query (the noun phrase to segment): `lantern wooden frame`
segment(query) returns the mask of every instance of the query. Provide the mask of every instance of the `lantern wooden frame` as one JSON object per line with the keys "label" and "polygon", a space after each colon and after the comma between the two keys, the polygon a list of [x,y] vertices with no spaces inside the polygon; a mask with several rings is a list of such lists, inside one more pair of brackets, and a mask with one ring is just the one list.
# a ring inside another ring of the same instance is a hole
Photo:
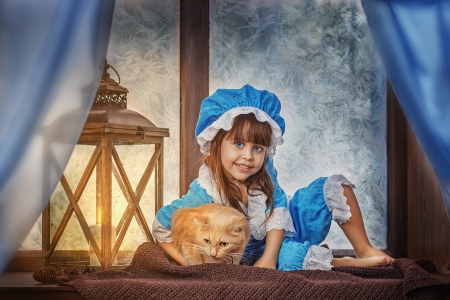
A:
{"label": "lantern wooden frame", "polygon": [[[109,66],[107,64],[95,102],[77,144],[82,145],[92,145],[96,146],[75,190],[71,189],[64,175],[60,179],[61,184],[69,200],[69,204],[54,235],[53,239],[50,238],[50,213],[49,204],[42,214],[42,234],[43,260],[44,266],[48,266],[57,245],[73,213],[75,214],[80,224],[85,237],[93,249],[103,269],[111,268],[133,217],[134,217],[143,231],[148,241],[154,242],[152,235],[139,203],[152,174],[155,170],[156,185],[155,190],[155,212],[163,205],[163,167],[164,137],[169,137],[169,132],[167,128],[159,128],[143,116],[126,108],[126,94],[128,90],[120,86],[111,79],[106,71]],[[134,192],[114,145],[123,144],[152,144],[156,147]],[[96,222],[101,225],[101,241],[99,245],[89,227],[78,202],[89,180],[93,173],[96,168]],[[112,176],[114,176],[128,204],[116,228],[117,232],[114,244],[112,242]]]}

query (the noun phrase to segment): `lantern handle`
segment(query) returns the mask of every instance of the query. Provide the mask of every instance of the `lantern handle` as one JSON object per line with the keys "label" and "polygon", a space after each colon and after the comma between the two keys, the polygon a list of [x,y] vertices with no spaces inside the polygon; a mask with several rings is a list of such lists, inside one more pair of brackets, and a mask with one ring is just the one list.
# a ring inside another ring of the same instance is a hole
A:
{"label": "lantern handle", "polygon": [[118,77],[118,80],[119,82],[115,84],[110,84],[114,86],[119,86],[120,84],[120,76],[116,69],[112,66],[113,65],[108,64],[109,67],[113,69]]}

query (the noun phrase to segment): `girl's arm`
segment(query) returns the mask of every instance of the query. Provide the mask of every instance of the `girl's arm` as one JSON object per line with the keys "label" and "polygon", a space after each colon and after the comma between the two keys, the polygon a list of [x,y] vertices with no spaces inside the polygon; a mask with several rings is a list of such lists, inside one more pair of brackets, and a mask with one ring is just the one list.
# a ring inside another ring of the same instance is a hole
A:
{"label": "girl's arm", "polygon": [[212,202],[212,197],[208,195],[204,189],[199,186],[197,179],[191,184],[188,193],[180,199],[172,201],[173,202],[159,209],[153,222],[152,233],[158,244],[169,256],[182,266],[187,266],[189,265],[188,261],[184,258],[172,242],[171,231],[173,213],[180,208],[189,207],[197,207],[203,204],[210,203]]}
{"label": "girl's arm", "polygon": [[266,241],[265,248],[264,252],[262,256],[254,265],[256,267],[261,267],[265,268],[276,269],[277,260],[280,248],[285,235],[285,231],[278,229],[272,229],[266,233]]}
{"label": "girl's arm", "polygon": [[173,259],[182,266],[189,266],[189,265],[188,261],[184,258],[173,243],[174,242],[159,242],[158,245]]}

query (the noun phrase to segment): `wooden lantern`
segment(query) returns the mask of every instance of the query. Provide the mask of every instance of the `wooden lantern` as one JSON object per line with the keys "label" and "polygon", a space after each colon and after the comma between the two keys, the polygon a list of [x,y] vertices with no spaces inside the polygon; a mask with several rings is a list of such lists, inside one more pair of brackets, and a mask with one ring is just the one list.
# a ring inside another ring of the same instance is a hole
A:
{"label": "wooden lantern", "polygon": [[[110,66],[106,64],[99,88],[91,110],[83,129],[77,145],[90,145],[95,148],[84,170],[76,188],[72,190],[64,174],[61,178],[60,182],[69,201],[69,204],[52,238],[50,234],[50,203],[43,214],[42,226],[43,230],[43,262],[45,266],[52,264],[52,257],[72,215],[74,213],[91,248],[91,260],[79,262],[78,265],[92,264],[92,253],[104,270],[112,267],[126,233],[133,218],[137,221],[147,240],[153,242],[150,229],[140,205],[141,198],[152,174],[155,179],[154,195],[155,211],[162,207],[163,199],[163,166],[164,138],[169,136],[169,129],[156,127],[153,123],[137,112],[127,109],[127,89],[122,87],[112,79],[107,71]],[[149,153],[149,161],[134,190],[116,149],[117,145],[131,146],[144,144],[153,147],[153,153]],[[88,182],[95,173],[95,195],[91,201],[96,201],[96,224],[88,224],[78,202],[85,189]],[[112,223],[112,190],[113,176],[128,203],[117,225]]]}

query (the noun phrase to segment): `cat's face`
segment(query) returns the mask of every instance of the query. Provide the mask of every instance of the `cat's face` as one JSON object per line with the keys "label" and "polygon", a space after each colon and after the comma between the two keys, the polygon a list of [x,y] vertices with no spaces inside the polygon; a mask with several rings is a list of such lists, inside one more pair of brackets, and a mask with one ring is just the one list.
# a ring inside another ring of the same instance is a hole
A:
{"label": "cat's face", "polygon": [[172,237],[175,245],[183,256],[187,259],[190,264],[214,263],[231,264],[238,264],[250,237],[250,229],[246,218],[239,212],[235,209],[218,204],[211,203],[195,208],[188,208],[180,209],[174,213],[172,228]]}
{"label": "cat's face", "polygon": [[233,218],[229,223],[224,226],[221,224],[215,224],[214,220],[207,217],[195,218],[194,221],[199,227],[197,233],[197,239],[196,243],[203,254],[205,262],[216,263],[235,263],[235,260],[239,261],[243,250],[247,242],[247,235],[243,228],[246,222],[245,217]]}

